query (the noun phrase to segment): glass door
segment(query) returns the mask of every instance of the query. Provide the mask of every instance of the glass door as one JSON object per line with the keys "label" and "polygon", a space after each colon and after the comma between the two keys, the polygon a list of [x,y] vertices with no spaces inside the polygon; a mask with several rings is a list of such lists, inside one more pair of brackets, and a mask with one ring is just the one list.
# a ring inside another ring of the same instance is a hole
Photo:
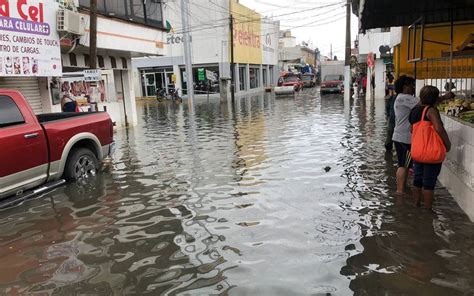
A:
{"label": "glass door", "polygon": [[146,74],[145,77],[146,91],[146,95],[147,97],[156,96],[156,85],[155,74],[153,73],[151,74]]}
{"label": "glass door", "polygon": [[160,90],[165,90],[167,93],[166,85],[164,79],[164,73],[155,73],[156,85],[157,89]]}

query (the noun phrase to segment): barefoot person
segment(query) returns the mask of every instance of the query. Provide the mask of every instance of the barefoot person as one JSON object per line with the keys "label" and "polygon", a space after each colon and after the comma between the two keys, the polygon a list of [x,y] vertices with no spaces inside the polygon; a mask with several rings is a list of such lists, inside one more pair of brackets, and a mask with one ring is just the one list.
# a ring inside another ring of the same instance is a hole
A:
{"label": "barefoot person", "polygon": [[415,79],[404,75],[401,75],[395,83],[395,88],[402,91],[397,96],[394,104],[395,126],[392,138],[396,151],[398,162],[398,167],[396,175],[397,183],[397,193],[401,194],[405,192],[408,173],[408,171],[412,164],[410,152],[411,146],[411,126],[408,118],[413,107],[417,106],[418,100],[414,97],[415,91]]}
{"label": "barefoot person", "polygon": [[[439,90],[433,86],[424,86],[420,92],[420,102],[411,112],[409,116],[409,121],[412,125],[423,120],[431,122],[434,129],[442,140],[447,151],[449,151],[451,147],[451,143],[441,120],[439,112],[435,106],[439,98]],[[441,170],[442,163],[423,163],[414,161],[414,186],[413,193],[416,205],[420,207],[422,198],[423,198],[425,208],[430,209],[432,208],[433,199],[436,182]],[[434,139],[430,137],[431,143]],[[414,145],[412,149],[417,149]],[[451,92],[448,96],[452,97]],[[424,113],[426,115],[422,118]]]}

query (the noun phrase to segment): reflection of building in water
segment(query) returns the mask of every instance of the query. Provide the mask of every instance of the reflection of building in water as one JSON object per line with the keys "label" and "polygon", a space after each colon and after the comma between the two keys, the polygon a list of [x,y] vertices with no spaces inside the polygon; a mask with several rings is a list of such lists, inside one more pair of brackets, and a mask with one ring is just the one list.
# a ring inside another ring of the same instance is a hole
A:
{"label": "reflection of building in water", "polygon": [[265,135],[265,119],[263,113],[259,113],[247,121],[242,120],[236,124],[236,131],[237,135],[236,144],[240,158],[244,161],[246,169],[253,168],[263,163],[268,157],[265,152],[265,148],[263,143]]}
{"label": "reflection of building in water", "polygon": [[258,166],[262,164],[268,157],[266,154],[265,140],[266,134],[265,119],[266,118],[259,105],[256,112],[252,113],[253,109],[252,102],[253,99],[257,99],[258,102],[263,102],[263,98],[257,97],[253,97],[242,100],[238,105],[239,110],[235,110],[236,114],[234,120],[234,137],[236,152],[236,158],[233,166],[236,170],[238,176],[244,177],[249,170],[258,170]]}

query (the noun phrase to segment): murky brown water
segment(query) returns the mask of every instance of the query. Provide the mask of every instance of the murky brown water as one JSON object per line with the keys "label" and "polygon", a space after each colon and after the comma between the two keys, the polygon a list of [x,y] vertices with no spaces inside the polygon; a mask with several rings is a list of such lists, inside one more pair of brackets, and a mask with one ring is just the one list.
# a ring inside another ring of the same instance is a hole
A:
{"label": "murky brown water", "polygon": [[439,189],[434,214],[414,208],[409,199],[394,199],[394,160],[384,153],[383,142],[385,123],[383,101],[372,104],[356,101],[345,107],[341,98],[334,96],[321,98],[307,93],[295,99],[265,97],[243,98],[232,113],[231,107],[214,102],[199,102],[192,117],[183,105],[157,105],[152,102],[139,105],[140,125],[133,129],[119,131],[116,137],[119,146],[112,170],[99,175],[91,185],[71,184],[41,198],[0,212],[0,295],[173,295],[177,294],[290,295],[474,295],[474,228],[446,191]]}

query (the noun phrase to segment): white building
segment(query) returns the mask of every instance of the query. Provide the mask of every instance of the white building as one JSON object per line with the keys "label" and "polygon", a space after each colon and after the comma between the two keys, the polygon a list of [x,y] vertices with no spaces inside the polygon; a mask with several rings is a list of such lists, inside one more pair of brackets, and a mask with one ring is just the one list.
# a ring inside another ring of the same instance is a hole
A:
{"label": "white building", "polygon": [[[275,84],[278,77],[278,41],[279,23],[262,17],[257,13],[234,1],[219,0],[215,1],[202,0],[190,1],[190,23],[192,39],[193,74],[196,94],[207,92],[208,87],[214,94],[219,92],[219,78],[230,78],[231,69],[230,44],[230,19],[231,11],[234,18],[234,46],[235,82],[237,94],[246,94],[250,92],[262,91],[264,87]],[[137,59],[133,59],[133,64],[136,69],[136,97],[154,97],[158,89],[164,89],[168,91],[172,88],[178,88],[181,94],[185,94],[187,88],[185,76],[183,52],[183,34],[181,18],[181,7],[179,1],[168,2],[164,8],[164,13],[166,21],[169,26],[169,32],[166,37],[167,44],[165,57],[149,57]],[[206,78],[205,73],[214,72],[216,80],[212,81]]]}
{"label": "white building", "polygon": [[[36,62],[40,70],[52,66],[54,71],[41,71],[10,75],[0,71],[0,88],[11,88],[20,90],[26,97],[36,113],[61,112],[61,97],[68,91],[82,104],[81,109],[86,112],[89,107],[85,98],[88,94],[95,98],[100,111],[106,109],[117,126],[128,124],[133,125],[137,122],[131,58],[150,55],[165,55],[165,34],[162,5],[159,1],[142,2],[138,5],[132,0],[122,0],[120,5],[118,1],[98,0],[97,43],[98,51],[97,64],[101,71],[102,80],[99,84],[99,93],[90,93],[89,85],[84,82],[83,70],[89,68],[89,39],[90,35],[89,0],[72,1],[52,0],[36,0],[26,6],[44,5],[44,23],[36,22],[51,29],[51,34],[48,38],[53,45],[43,50],[39,44],[30,44],[31,49],[38,48],[39,55],[25,56],[25,61]],[[77,21],[75,29],[84,33],[67,31],[57,32],[57,13],[61,8],[72,12],[71,24]],[[10,14],[16,16],[16,0],[10,0]],[[38,38],[38,32],[22,32],[25,38]],[[22,46],[21,40],[10,38],[13,46]],[[77,8],[73,3],[80,4]]]}
{"label": "white building", "polygon": [[291,30],[287,30],[279,32],[279,67],[280,71],[285,71],[289,69],[293,71],[298,71],[307,64],[313,66],[311,67],[317,68],[316,51],[311,49],[307,43],[303,42],[301,45],[296,43],[296,37],[292,36]]}
{"label": "white building", "polygon": [[[390,51],[380,51],[382,47],[390,48],[390,38],[391,34],[389,29],[374,29],[366,31],[366,34],[359,34],[358,38],[359,50],[359,55],[358,60],[360,64],[367,64],[368,55],[371,53],[375,58],[374,69],[368,69],[367,74],[368,78],[367,87],[370,88],[372,73],[375,74],[375,98],[385,98],[385,90],[386,76],[387,72],[393,71],[392,59]],[[371,96],[371,92],[367,92],[367,96]]]}

